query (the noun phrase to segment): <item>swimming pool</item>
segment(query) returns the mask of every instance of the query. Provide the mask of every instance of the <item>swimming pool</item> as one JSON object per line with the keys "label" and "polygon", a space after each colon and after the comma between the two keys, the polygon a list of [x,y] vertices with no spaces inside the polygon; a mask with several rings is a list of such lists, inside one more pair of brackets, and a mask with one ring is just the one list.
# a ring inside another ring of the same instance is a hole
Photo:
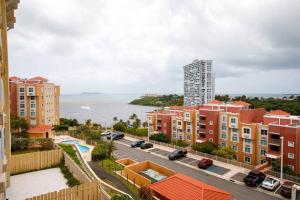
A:
{"label": "swimming pool", "polygon": [[75,140],[67,140],[60,143],[65,144],[76,144],[78,148],[80,151],[80,152],[85,153],[89,151],[89,147],[79,144],[79,141]]}

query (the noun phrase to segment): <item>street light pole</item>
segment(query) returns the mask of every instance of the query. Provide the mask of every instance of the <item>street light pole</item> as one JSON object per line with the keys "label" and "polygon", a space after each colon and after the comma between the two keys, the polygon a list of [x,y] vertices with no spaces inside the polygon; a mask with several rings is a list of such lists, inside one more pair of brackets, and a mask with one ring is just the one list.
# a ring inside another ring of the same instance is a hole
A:
{"label": "street light pole", "polygon": [[281,164],[280,179],[281,183],[283,180],[283,147],[284,149],[283,145],[284,137],[282,136],[280,137],[281,141]]}

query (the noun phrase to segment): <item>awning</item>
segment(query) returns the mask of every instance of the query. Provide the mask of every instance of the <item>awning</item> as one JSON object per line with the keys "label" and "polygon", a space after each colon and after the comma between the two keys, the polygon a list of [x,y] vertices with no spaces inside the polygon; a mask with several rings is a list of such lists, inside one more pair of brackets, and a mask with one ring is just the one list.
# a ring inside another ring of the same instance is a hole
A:
{"label": "awning", "polygon": [[266,157],[274,159],[276,159],[280,158],[280,155],[268,154],[267,152],[266,155],[265,153]]}

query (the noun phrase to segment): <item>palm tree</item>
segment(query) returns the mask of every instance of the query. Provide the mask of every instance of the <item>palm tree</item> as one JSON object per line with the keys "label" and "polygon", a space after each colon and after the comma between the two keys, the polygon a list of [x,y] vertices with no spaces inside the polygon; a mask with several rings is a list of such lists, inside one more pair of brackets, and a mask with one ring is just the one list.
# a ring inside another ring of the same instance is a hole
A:
{"label": "palm tree", "polygon": [[116,150],[116,148],[113,142],[114,141],[110,141],[106,143],[107,156],[110,158],[111,158],[111,155],[114,150]]}
{"label": "palm tree", "polygon": [[92,123],[91,124],[92,120],[91,119],[87,119],[89,120],[86,120],[85,125],[87,127],[91,127]]}
{"label": "palm tree", "polygon": [[115,117],[113,117],[113,121],[116,122],[118,121],[118,119],[115,115]]}
{"label": "palm tree", "polygon": [[134,112],[130,117],[129,119],[133,119],[132,120],[137,118],[137,116]]}

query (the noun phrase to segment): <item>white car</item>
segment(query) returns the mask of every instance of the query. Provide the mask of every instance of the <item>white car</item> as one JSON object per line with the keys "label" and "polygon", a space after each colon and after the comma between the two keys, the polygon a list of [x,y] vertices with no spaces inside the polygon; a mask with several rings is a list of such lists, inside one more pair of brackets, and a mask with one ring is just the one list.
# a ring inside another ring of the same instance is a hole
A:
{"label": "white car", "polygon": [[268,177],[263,181],[262,186],[264,188],[270,190],[275,190],[280,184],[280,180],[276,178],[270,177]]}

